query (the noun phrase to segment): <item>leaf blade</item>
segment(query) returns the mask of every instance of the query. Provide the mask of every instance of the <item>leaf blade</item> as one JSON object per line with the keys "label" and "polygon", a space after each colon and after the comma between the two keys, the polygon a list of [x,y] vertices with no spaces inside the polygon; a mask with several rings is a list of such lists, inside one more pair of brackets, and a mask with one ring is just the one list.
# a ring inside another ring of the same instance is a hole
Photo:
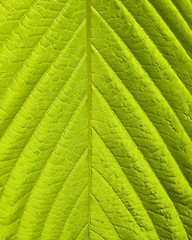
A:
{"label": "leaf blade", "polygon": [[[96,239],[192,239],[192,212],[191,208],[192,198],[192,140],[192,107],[191,69],[192,64],[190,42],[191,34],[190,1],[171,1],[164,7],[165,1],[117,0],[103,1],[95,0],[25,1],[17,6],[15,0],[3,0],[1,8],[5,21],[0,18],[0,54],[4,57],[0,61],[1,88],[0,119],[1,136],[0,143],[0,178],[1,186],[0,213],[0,236],[4,239],[41,239],[45,240],[54,239]],[[9,14],[8,4],[15,7]],[[2,30],[4,26],[10,26],[6,31]],[[14,22],[9,22],[15,14]]]}

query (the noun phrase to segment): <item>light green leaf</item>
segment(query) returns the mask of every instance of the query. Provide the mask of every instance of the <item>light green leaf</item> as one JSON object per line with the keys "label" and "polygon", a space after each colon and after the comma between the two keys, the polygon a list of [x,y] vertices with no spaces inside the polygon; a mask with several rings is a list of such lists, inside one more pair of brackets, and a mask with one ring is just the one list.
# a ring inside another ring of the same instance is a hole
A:
{"label": "light green leaf", "polygon": [[103,240],[159,240],[183,240],[192,239],[192,79],[192,4],[191,0],[8,0],[0,0],[0,7],[0,229],[0,239],[21,240]]}

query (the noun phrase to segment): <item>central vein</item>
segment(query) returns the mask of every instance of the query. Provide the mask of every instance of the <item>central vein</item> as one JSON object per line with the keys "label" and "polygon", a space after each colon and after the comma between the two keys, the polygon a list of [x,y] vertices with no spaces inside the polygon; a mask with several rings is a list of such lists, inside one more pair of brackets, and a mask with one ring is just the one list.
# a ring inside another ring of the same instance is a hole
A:
{"label": "central vein", "polygon": [[91,0],[86,0],[86,17],[87,37],[87,91],[88,111],[88,157],[89,167],[88,186],[88,233],[88,239],[91,239],[90,232],[91,234],[91,201],[92,195],[91,197],[92,187],[92,143],[91,139],[92,135],[92,84],[91,65]]}

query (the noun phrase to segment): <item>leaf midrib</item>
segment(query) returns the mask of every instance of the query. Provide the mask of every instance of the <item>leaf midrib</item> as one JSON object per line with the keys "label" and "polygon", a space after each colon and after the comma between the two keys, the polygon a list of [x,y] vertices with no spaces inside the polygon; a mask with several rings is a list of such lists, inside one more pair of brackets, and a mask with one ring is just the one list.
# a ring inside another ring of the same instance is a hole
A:
{"label": "leaf midrib", "polygon": [[92,188],[92,144],[91,140],[92,134],[92,108],[92,85],[91,66],[91,0],[86,0],[86,18],[87,38],[87,49],[86,47],[87,55],[87,92],[88,112],[88,163],[89,167],[88,180],[88,239],[91,239],[91,208]]}

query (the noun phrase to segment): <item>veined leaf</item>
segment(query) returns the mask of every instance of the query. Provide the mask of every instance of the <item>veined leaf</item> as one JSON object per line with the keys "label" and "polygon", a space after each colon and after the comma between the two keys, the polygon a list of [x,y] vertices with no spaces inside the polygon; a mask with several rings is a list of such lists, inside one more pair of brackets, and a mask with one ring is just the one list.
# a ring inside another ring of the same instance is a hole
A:
{"label": "veined leaf", "polygon": [[145,240],[172,239],[183,240],[192,239],[192,75],[192,0],[22,0],[0,0],[0,9],[0,159],[0,239],[23,240],[77,240],[119,240]]}

